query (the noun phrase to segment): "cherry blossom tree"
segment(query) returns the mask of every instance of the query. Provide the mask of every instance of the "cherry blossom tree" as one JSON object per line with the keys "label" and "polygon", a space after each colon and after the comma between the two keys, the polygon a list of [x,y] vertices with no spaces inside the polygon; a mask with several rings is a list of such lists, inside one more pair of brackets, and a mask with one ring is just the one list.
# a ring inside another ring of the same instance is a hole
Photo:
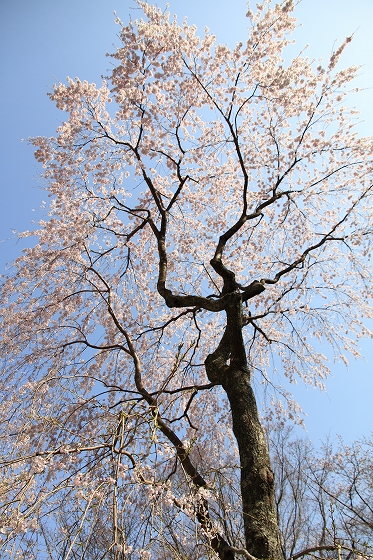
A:
{"label": "cherry blossom tree", "polygon": [[30,245],[14,263],[2,283],[3,318],[1,343],[3,364],[1,418],[3,427],[1,463],[1,532],[4,558],[129,558],[283,558],[274,491],[274,476],[256,402],[266,395],[262,416],[297,418],[299,409],[279,383],[279,376],[321,386],[329,370],[322,344],[340,361],[350,353],[358,355],[357,338],[369,334],[362,320],[371,316],[372,170],[373,143],[356,135],[357,113],[342,105],[357,68],[338,71],[336,65],[350,37],[332,55],[326,66],[309,60],[301,53],[287,64],[283,57],[295,25],[292,0],[273,6],[267,1],[247,13],[250,29],[248,39],[231,49],[218,43],[208,29],[200,39],[194,26],[179,23],[162,10],[139,1],[144,18],[119,25],[121,45],[113,56],[114,70],[101,87],[74,78],[55,86],[51,98],[67,116],[54,138],[35,137],[36,159],[43,165],[46,190],[50,199],[48,214],[36,231],[19,234],[30,239]]}

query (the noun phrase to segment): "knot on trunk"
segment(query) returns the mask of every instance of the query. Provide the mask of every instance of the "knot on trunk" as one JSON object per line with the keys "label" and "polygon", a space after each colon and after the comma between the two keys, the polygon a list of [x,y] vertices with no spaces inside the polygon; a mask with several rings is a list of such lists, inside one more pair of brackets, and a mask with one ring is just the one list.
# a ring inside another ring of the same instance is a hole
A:
{"label": "knot on trunk", "polygon": [[211,383],[222,384],[224,380],[227,371],[229,367],[226,363],[224,359],[221,355],[216,356],[214,352],[213,354],[208,355],[205,361],[205,365],[206,373],[208,378]]}

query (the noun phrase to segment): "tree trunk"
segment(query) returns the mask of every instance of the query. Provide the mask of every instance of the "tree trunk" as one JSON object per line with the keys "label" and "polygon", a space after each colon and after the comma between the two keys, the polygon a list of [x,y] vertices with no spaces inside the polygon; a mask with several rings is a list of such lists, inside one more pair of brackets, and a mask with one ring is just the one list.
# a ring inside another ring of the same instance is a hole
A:
{"label": "tree trunk", "polygon": [[277,515],[274,502],[274,478],[267,445],[259,419],[255,398],[247,373],[239,370],[231,371],[229,376],[223,384],[231,406],[234,434],[237,440],[240,455],[241,475],[241,489],[246,548],[252,555],[258,558],[280,560],[283,556],[280,545],[278,528]]}
{"label": "tree trunk", "polygon": [[255,398],[251,385],[242,331],[242,295],[232,293],[227,310],[227,324],[222,338],[217,348],[205,361],[206,371],[210,381],[221,384],[226,392],[231,406],[233,429],[239,448],[241,472],[241,489],[246,546],[247,551],[257,558],[269,560],[280,560],[284,558],[280,545],[277,516],[274,500],[274,477],[271,466],[268,448],[260,422]]}

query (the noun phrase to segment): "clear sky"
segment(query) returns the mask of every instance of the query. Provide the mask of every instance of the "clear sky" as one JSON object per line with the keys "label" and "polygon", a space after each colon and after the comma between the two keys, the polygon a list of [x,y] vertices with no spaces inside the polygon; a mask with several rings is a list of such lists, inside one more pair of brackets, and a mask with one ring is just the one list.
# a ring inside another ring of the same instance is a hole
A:
{"label": "clear sky", "polygon": [[[67,75],[99,83],[110,67],[110,59],[105,57],[105,52],[113,52],[119,42],[113,13],[114,9],[123,21],[137,17],[136,5],[129,0],[0,0],[0,90],[1,94],[0,137],[0,262],[2,266],[16,256],[21,248],[12,237],[12,230],[31,229],[30,221],[41,215],[39,208],[44,197],[39,168],[33,158],[33,150],[27,143],[27,137],[53,135],[63,116],[45,96],[56,81],[64,81]],[[360,108],[362,120],[359,129],[362,135],[373,135],[373,0],[301,0],[295,11],[301,25],[295,33],[296,45],[291,48],[295,54],[309,43],[308,54],[310,58],[327,58],[335,46],[354,33],[354,37],[342,60],[342,65],[363,65],[356,85],[365,89],[351,98],[351,104]],[[351,360],[348,371],[340,365],[333,368],[333,378],[329,380],[327,394],[312,389],[306,390],[298,386],[295,393],[308,416],[306,422],[310,437],[316,443],[327,435],[340,434],[349,441],[370,433],[373,429],[373,341],[363,341],[361,345],[366,362]],[[201,30],[207,25],[217,36],[220,42],[232,44],[246,38],[248,22],[245,16],[247,3],[243,0],[170,0],[170,11],[177,14],[181,21],[184,15]],[[165,7],[165,2],[158,2],[159,7]]]}

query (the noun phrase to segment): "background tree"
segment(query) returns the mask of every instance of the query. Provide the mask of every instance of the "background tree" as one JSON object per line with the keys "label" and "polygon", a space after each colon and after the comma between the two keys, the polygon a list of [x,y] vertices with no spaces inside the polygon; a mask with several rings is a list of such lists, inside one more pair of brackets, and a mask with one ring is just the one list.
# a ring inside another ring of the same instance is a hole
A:
{"label": "background tree", "polygon": [[276,483],[276,505],[279,515],[281,539],[285,557],[297,557],[297,551],[308,550],[321,556],[334,558],[337,546],[343,547],[347,556],[352,557],[360,553],[364,556],[372,557],[373,534],[372,513],[372,490],[371,485],[373,461],[371,437],[346,446],[341,440],[336,449],[328,441],[316,451],[309,440],[295,436],[292,427],[279,424],[271,429],[270,446],[272,453],[272,461]]}
{"label": "background tree", "polygon": [[[230,50],[207,32],[200,40],[194,27],[172,21],[166,13],[140,2],[146,19],[120,25],[122,46],[117,51],[109,88],[75,80],[56,85],[51,97],[69,116],[54,139],[34,138],[37,159],[43,164],[51,201],[48,219],[39,223],[38,242],[18,259],[3,286],[2,356],[4,360],[2,422],[8,427],[3,437],[2,478],[4,555],[35,558],[59,519],[60,536],[54,546],[62,558],[95,556],[119,558],[179,558],[234,557],[236,548],[246,547],[246,557],[279,558],[283,556],[274,497],[274,482],[266,440],[260,424],[253,387],[256,382],[276,388],[267,414],[296,415],[297,407],[276,382],[275,370],[318,386],[329,371],[318,341],[322,338],[342,360],[346,351],[357,354],[356,337],[367,333],[361,318],[371,314],[369,257],[371,238],[372,142],[354,134],[355,114],[341,105],[356,68],[337,72],[335,66],[349,38],[332,55],[326,69],[299,55],[287,66],[281,56],[295,24],[292,1],[271,7],[267,2],[248,14],[252,24],[248,41]],[[106,527],[106,543],[99,528]]]}

